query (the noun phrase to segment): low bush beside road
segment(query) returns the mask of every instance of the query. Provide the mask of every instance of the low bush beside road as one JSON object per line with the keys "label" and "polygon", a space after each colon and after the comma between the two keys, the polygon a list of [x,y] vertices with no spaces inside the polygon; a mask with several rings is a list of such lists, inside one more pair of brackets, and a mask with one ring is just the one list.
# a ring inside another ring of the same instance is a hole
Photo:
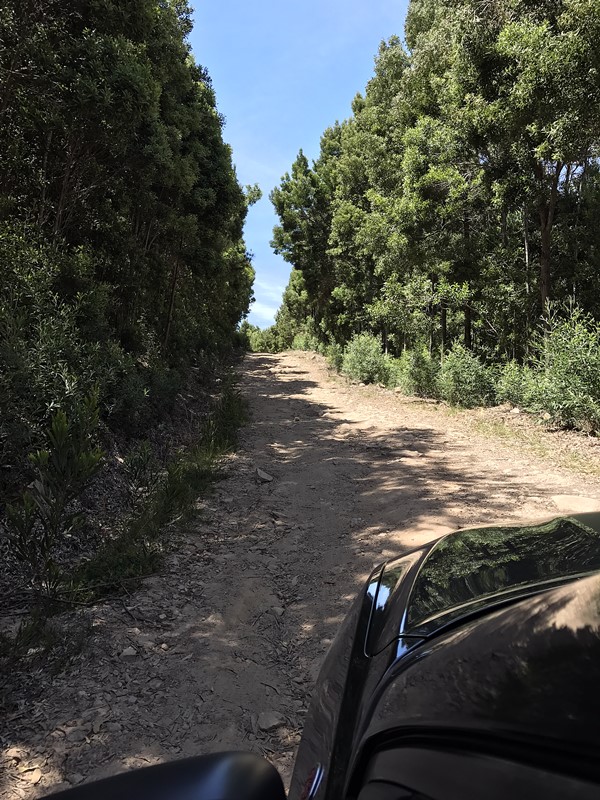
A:
{"label": "low bush beside road", "polygon": [[[499,362],[457,341],[442,355],[431,352],[425,343],[403,351],[397,356],[384,352],[381,338],[367,332],[354,335],[345,346],[335,342],[320,343],[314,334],[297,335],[292,342],[293,349],[314,350],[326,356],[331,367],[357,382],[382,384],[408,395],[441,400],[458,407],[490,406],[508,402],[524,411],[540,414],[547,421],[565,428],[572,428],[595,434],[600,430],[600,324],[576,308],[566,313],[552,310],[533,341],[528,362],[522,363],[512,360]],[[283,348],[278,345],[277,326],[263,332],[253,328],[246,343],[249,350],[275,352]]]}
{"label": "low bush beside road", "polygon": [[[31,482],[6,510],[6,564],[13,583],[4,598],[8,606],[14,601],[28,609],[16,631],[9,635],[0,633],[0,655],[10,659],[27,654],[35,640],[36,647],[55,647],[57,625],[49,620],[62,610],[92,603],[102,597],[132,590],[140,579],[159,569],[163,554],[171,546],[177,526],[194,512],[196,501],[219,476],[219,465],[224,455],[235,447],[239,427],[246,421],[246,402],[239,391],[233,373],[227,373],[213,386],[215,394],[197,424],[178,436],[178,443],[162,454],[155,440],[139,439],[128,446],[122,441],[110,440],[106,449],[100,447],[97,393],[86,398],[71,418],[59,409],[45,434],[44,448],[30,454]],[[163,440],[177,433],[162,428]]]}

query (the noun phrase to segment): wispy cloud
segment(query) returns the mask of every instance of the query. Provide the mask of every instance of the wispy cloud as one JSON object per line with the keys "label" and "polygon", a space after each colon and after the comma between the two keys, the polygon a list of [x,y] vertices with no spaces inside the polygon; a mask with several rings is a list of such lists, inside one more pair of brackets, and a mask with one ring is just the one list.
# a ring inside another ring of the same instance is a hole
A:
{"label": "wispy cloud", "polygon": [[249,319],[253,324],[257,324],[262,327],[271,326],[274,322],[276,313],[278,309],[278,305],[271,304],[260,301],[254,301],[251,306],[250,310]]}
{"label": "wispy cloud", "polygon": [[259,291],[262,297],[270,301],[277,302],[278,306],[280,304],[285,287],[281,286],[275,286],[271,283],[267,283],[259,279],[255,279],[255,290]]}
{"label": "wispy cloud", "polygon": [[[282,173],[282,169],[266,161],[246,155],[240,147],[237,147],[234,153],[234,160],[238,176],[241,182],[259,183],[262,187],[267,186],[274,185],[280,180]],[[243,137],[238,137],[238,141],[242,138]]]}

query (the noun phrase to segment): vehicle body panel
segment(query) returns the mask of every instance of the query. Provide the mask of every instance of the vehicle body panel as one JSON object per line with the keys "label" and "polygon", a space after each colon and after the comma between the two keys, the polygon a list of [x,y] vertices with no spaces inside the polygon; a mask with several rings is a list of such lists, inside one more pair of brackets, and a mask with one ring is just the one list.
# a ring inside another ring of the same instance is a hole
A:
{"label": "vehicle body panel", "polygon": [[516,527],[487,527],[462,531],[442,537],[431,549],[421,565],[408,602],[404,633],[429,635],[448,622],[470,612],[470,608],[490,605],[495,599],[539,589],[553,583],[565,581],[600,569],[600,549],[599,545],[600,515],[592,514],[556,519],[535,525]]}
{"label": "vehicle body panel", "polygon": [[382,733],[408,739],[425,735],[459,744],[462,739],[476,748],[519,746],[520,758],[531,748],[533,752],[547,751],[553,762],[568,761],[581,773],[593,772],[596,779],[600,779],[600,726],[600,694],[597,689],[600,681],[600,576],[595,576],[528,598],[449,631],[394,662],[370,698],[365,698],[363,718],[354,742],[355,764],[367,755],[363,748],[372,748]]}
{"label": "vehicle body panel", "polygon": [[[309,712],[289,794],[290,800],[319,800],[344,796],[354,771],[359,770],[382,736],[423,734],[508,741],[521,739],[536,747],[556,747],[565,734],[575,750],[591,743],[592,750],[600,740],[589,724],[600,705],[587,704],[576,683],[590,692],[600,676],[600,646],[598,616],[600,578],[588,576],[600,569],[600,513],[560,519],[535,525],[479,528],[448,535],[375,570],[354,607],[350,621],[338,635],[322,671]],[[324,779],[311,796],[306,787],[307,778],[318,765]],[[560,696],[553,722],[552,697]],[[581,596],[591,604],[582,607]],[[569,676],[572,664],[575,684]]]}

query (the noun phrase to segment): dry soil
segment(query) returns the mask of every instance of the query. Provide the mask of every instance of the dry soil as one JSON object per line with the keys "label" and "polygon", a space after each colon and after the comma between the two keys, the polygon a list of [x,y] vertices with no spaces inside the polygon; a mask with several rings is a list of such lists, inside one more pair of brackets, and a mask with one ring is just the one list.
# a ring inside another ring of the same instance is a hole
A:
{"label": "dry soil", "polygon": [[[0,724],[0,797],[27,798],[133,767],[204,752],[245,748],[266,754],[288,778],[320,662],[351,600],[375,564],[455,529],[498,520],[536,519],[576,511],[600,509],[599,481],[556,466],[551,446],[543,460],[511,438],[500,439],[477,433],[477,414],[451,414],[443,406],[412,402],[382,389],[352,385],[330,374],[320,356],[295,353],[248,356],[242,370],[242,387],[250,402],[252,419],[242,433],[240,450],[225,464],[225,475],[213,494],[202,502],[197,520],[185,530],[174,533],[175,544],[162,573],[151,578],[131,596],[83,610],[74,618],[78,625],[90,625],[92,634],[83,650],[62,673],[52,676],[43,666],[33,675],[8,676],[12,711]],[[595,441],[578,438],[588,461],[599,463]]]}

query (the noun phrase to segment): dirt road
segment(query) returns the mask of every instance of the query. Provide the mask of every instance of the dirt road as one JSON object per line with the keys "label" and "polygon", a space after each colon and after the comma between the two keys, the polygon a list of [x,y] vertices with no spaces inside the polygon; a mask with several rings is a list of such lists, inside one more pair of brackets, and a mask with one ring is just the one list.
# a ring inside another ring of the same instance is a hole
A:
{"label": "dirt road", "polygon": [[240,451],[226,465],[225,476],[191,528],[177,534],[178,543],[163,573],[152,578],[133,596],[85,610],[79,620],[90,625],[94,634],[80,656],[64,673],[53,677],[41,670],[14,701],[14,711],[1,725],[0,796],[33,798],[57,788],[167,759],[230,748],[246,748],[265,753],[288,777],[313,684],[324,654],[351,599],[374,564],[455,528],[501,519],[536,518],[562,512],[600,508],[599,483],[553,467],[492,438],[477,436],[461,416],[452,416],[436,406],[412,403],[375,387],[350,386],[329,376],[321,358],[292,352],[276,356],[249,356],[244,365],[243,388],[251,403],[252,420],[243,433]]}

